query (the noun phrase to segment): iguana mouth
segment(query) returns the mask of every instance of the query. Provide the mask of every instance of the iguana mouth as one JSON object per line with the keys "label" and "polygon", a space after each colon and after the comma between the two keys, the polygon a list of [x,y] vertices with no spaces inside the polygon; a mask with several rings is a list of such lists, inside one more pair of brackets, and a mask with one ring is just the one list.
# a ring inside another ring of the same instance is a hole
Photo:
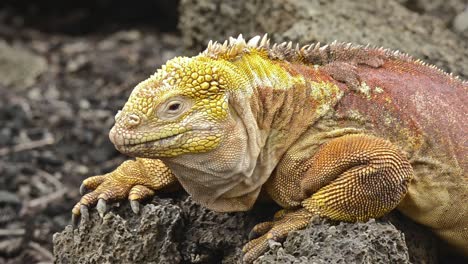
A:
{"label": "iguana mouth", "polygon": [[126,147],[131,147],[141,145],[154,145],[154,143],[159,142],[161,143],[158,145],[167,145],[167,143],[171,142],[179,136],[180,136],[186,132],[184,132],[182,133],[176,134],[161,138],[144,141],[137,142],[123,145]]}
{"label": "iguana mouth", "polygon": [[142,139],[134,138],[129,138],[128,136],[124,136],[123,133],[117,131],[117,128],[113,128],[109,133],[109,137],[113,144],[115,145],[117,149],[121,150],[131,149],[139,146],[140,149],[142,145],[144,148],[155,147],[153,146],[166,147],[172,145],[171,143],[178,140],[181,136],[187,132],[192,130],[187,130],[177,131],[180,133],[169,134],[161,137],[147,138],[143,137]]}

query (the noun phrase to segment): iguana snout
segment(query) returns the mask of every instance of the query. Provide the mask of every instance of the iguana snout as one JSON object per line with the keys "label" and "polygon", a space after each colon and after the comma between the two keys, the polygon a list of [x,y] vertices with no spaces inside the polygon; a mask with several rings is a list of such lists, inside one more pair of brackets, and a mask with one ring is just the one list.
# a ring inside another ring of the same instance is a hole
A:
{"label": "iguana snout", "polygon": [[[147,116],[140,113],[136,113],[125,109],[117,115],[115,124],[109,133],[109,137],[111,141],[119,151],[127,155],[137,157],[172,157],[187,153],[191,153],[204,152],[215,146],[220,140],[222,128],[222,123],[211,122],[205,117],[203,112],[195,111],[191,108],[190,102],[185,102],[179,98],[175,99],[171,98],[169,102],[165,102],[157,106],[151,115]],[[177,114],[175,112],[175,108],[188,108]],[[174,107],[174,101],[177,101],[177,107]]]}
{"label": "iguana snout", "polygon": [[184,144],[190,136],[187,134],[190,132],[195,133],[188,127],[176,127],[170,126],[151,131],[135,131],[123,129],[117,126],[114,126],[109,133],[109,137],[111,141],[120,152],[132,156],[153,156],[159,149],[168,148],[175,148]]}

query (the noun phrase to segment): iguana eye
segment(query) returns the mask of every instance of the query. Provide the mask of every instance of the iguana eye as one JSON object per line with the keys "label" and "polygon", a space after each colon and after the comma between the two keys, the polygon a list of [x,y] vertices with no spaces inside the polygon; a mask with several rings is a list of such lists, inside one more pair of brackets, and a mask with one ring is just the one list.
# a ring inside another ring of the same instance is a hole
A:
{"label": "iguana eye", "polygon": [[179,102],[171,102],[168,106],[167,108],[169,112],[176,112],[180,109],[181,103]]}
{"label": "iguana eye", "polygon": [[167,120],[175,119],[176,118],[182,114],[192,106],[192,102],[188,98],[182,97],[176,97],[170,99],[164,103],[160,106],[157,114],[160,119]]}

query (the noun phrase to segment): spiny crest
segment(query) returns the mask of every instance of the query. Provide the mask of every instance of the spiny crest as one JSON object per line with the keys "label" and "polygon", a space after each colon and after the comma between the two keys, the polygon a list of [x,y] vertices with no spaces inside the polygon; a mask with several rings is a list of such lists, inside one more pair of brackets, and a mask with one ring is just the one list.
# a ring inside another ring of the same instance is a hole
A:
{"label": "spiny crest", "polygon": [[306,45],[301,47],[299,44],[293,45],[293,42],[284,42],[279,44],[275,43],[270,49],[270,40],[266,33],[263,37],[256,36],[247,41],[243,37],[241,33],[237,38],[231,37],[222,43],[214,42],[210,40],[206,49],[201,54],[215,59],[220,58],[231,60],[240,56],[253,50],[263,50],[267,52],[270,59],[276,60],[299,61],[321,65],[327,64],[334,61],[357,60],[368,60],[369,55],[373,55],[377,57],[388,58],[396,58],[406,60],[412,60],[410,56],[406,54],[381,48],[376,48],[348,43],[339,43],[336,41],[322,46],[319,42],[315,44]]}
{"label": "spiny crest", "polygon": [[235,59],[236,57],[248,52],[253,49],[263,49],[268,50],[270,43],[266,33],[263,37],[256,36],[246,42],[241,33],[237,39],[232,37],[222,43],[214,42],[210,40],[206,49],[202,54],[209,57],[214,58],[223,58],[229,60]]}
{"label": "spiny crest", "polygon": [[[231,37],[223,43],[214,42],[210,40],[206,49],[202,55],[215,59],[233,60],[241,56],[254,50],[267,52],[266,53],[271,60],[279,60],[317,65],[326,65],[335,62],[345,62],[355,64],[362,64],[376,68],[381,66],[385,60],[398,60],[406,62],[411,62],[431,68],[442,74],[447,75],[452,79],[460,80],[459,77],[447,73],[435,66],[422,61],[418,59],[414,59],[408,54],[380,47],[371,46],[370,44],[364,46],[350,43],[338,43],[336,40],[330,44],[322,45],[319,43],[305,45],[301,47],[298,43],[294,46],[292,42],[285,42],[278,44],[274,44],[270,48],[270,40],[266,34],[262,37],[257,35],[246,42],[241,33],[237,38]],[[466,80],[461,83],[467,84]]]}

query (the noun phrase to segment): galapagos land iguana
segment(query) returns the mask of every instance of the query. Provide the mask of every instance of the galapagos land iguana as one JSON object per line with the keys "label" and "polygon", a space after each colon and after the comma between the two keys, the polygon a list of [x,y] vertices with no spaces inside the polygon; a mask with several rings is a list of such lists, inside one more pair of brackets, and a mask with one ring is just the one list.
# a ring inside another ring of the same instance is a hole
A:
{"label": "galapagos land iguana", "polygon": [[318,215],[340,221],[364,221],[381,216],[396,208],[416,222],[428,227],[437,235],[463,254],[468,255],[468,177],[465,172],[468,164],[468,118],[468,83],[408,55],[380,48],[339,43],[298,46],[287,43],[271,45],[267,36],[257,36],[246,42],[241,35],[222,43],[210,42],[206,50],[195,57],[177,57],[169,61],[153,75],[136,86],[122,110],[115,116],[115,124],[108,136],[119,151],[137,159],[125,161],[114,172],[85,179],[80,190],[89,190],[73,208],[73,218],[86,217],[90,206],[96,206],[101,215],[106,211],[107,203],[128,198],[135,212],[139,211],[139,202],[163,190],[180,184],[197,203],[219,212],[246,211],[253,206],[260,194],[271,199],[282,207],[272,221],[258,224],[252,231],[257,237],[244,246],[244,261],[251,262],[268,249],[268,239],[281,240],[291,231],[306,227],[312,217]]}

